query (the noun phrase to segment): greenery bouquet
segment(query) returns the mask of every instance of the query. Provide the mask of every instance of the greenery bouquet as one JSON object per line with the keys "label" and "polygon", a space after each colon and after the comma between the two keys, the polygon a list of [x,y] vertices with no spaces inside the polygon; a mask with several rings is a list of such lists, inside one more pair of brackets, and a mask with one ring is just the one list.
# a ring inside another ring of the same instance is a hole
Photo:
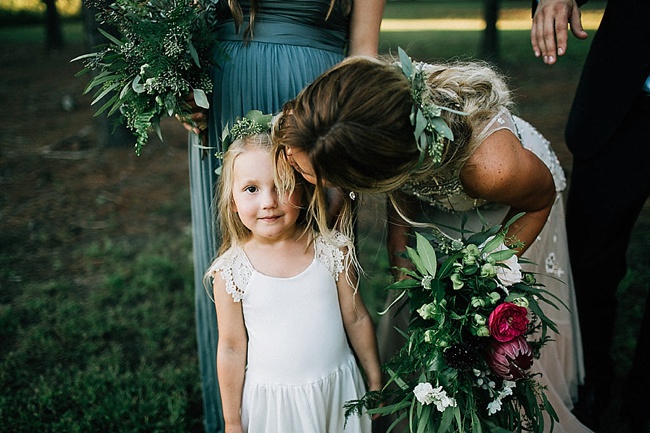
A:
{"label": "greenery bouquet", "polygon": [[496,226],[456,241],[436,235],[433,243],[420,233],[416,234],[416,249],[408,248],[407,252],[415,270],[401,269],[409,278],[398,281],[388,288],[401,291],[386,312],[399,306],[410,309],[411,317],[408,329],[400,331],[404,338],[403,347],[384,367],[390,378],[382,391],[368,393],[359,400],[347,402],[347,416],[367,410],[370,414],[395,414],[396,418],[389,430],[407,418],[410,432],[499,432],[544,431],[544,411],[548,411],[551,424],[557,421],[557,416],[545,395],[545,389],[530,370],[542,347],[549,340],[548,329],[557,331],[553,322],[546,317],[540,306],[541,301],[557,307],[550,298],[555,297],[537,283],[533,274],[522,271],[514,249],[505,246],[506,232],[511,222],[503,227]]}
{"label": "greenery bouquet", "polygon": [[177,116],[190,123],[191,108],[186,99],[192,91],[197,107],[209,108],[208,96],[212,89],[210,70],[216,55],[220,54],[214,31],[215,27],[214,9],[218,0],[118,0],[110,4],[96,0],[90,4],[98,9],[97,19],[99,23],[112,26],[120,32],[121,38],[116,37],[103,30],[99,30],[108,40],[107,44],[99,46],[97,51],[77,57],[71,61],[83,60],[85,66],[77,75],[97,71],[83,93],[96,89],[95,97],[91,104],[102,103],[95,115],[105,112],[109,115],[119,112],[118,120],[134,132],[136,139],[135,147],[137,155],[147,141],[150,129],[154,129],[162,141],[160,121],[164,115]]}

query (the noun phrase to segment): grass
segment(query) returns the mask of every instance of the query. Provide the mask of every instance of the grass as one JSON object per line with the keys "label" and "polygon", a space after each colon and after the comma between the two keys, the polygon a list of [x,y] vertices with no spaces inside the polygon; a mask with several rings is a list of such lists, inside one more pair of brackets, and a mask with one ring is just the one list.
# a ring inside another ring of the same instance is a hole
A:
{"label": "grass", "polygon": [[[66,242],[67,256],[51,257],[52,276],[44,279],[24,278],[15,269],[28,253],[18,256],[3,248],[0,252],[0,281],[14,282],[0,289],[0,418],[2,431],[21,432],[76,432],[99,431],[132,432],[182,432],[201,431],[201,400],[195,340],[190,234],[186,232],[163,228],[147,238],[100,237],[84,243]],[[503,54],[498,60],[499,68],[512,75],[513,86],[522,103],[519,110],[539,119],[564,116],[568,101],[558,108],[555,98],[538,99],[536,90],[561,81],[575,82],[589,44],[572,43],[569,53],[551,70],[531,55],[527,31],[501,31],[500,40]],[[476,31],[385,31],[381,37],[381,52],[387,52],[401,46],[417,59],[436,59],[477,56],[481,34]],[[362,293],[372,311],[378,311],[383,303],[382,290],[390,280],[384,247],[385,235],[381,216],[383,200],[368,201],[369,213],[378,217],[365,219],[360,227],[360,257],[367,274],[362,284]],[[647,247],[638,253],[620,290],[630,315],[622,318],[620,337],[615,349],[622,368],[629,364],[629,354],[634,343],[634,330],[629,325],[640,315],[638,305],[648,278]],[[386,16],[395,19],[454,16],[474,17],[479,9],[476,5],[416,2],[408,5],[395,3],[388,4]],[[42,29],[38,27],[0,29],[0,40],[17,43],[42,41]],[[181,216],[189,222],[187,194],[178,194],[171,203],[162,203],[153,213],[165,214],[183,208]],[[81,24],[65,26],[66,40],[81,41]],[[547,123],[543,132],[561,139],[561,119],[555,124]],[[647,239],[648,227],[643,227],[638,237]],[[75,264],[76,272],[63,272],[71,266],[66,257]],[[51,237],[42,233],[42,243],[50,242]]]}
{"label": "grass", "polygon": [[77,432],[100,431],[131,432],[175,431],[179,432],[200,431],[200,387],[197,370],[193,308],[192,268],[190,260],[179,261],[175,253],[191,249],[189,237],[174,239],[163,233],[146,246],[102,239],[76,250],[75,255],[88,267],[87,282],[64,277],[23,285],[21,292],[0,310],[1,348],[0,381],[3,391],[0,401],[0,417],[5,431],[20,432],[46,431],[53,432]]}

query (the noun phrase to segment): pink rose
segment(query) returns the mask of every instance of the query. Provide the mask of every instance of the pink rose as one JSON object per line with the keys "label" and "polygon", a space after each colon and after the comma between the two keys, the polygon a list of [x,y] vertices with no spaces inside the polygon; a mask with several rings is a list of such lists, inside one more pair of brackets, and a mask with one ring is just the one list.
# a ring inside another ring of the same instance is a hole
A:
{"label": "pink rose", "polygon": [[509,302],[504,302],[496,307],[489,316],[488,325],[491,336],[498,341],[503,342],[508,341],[525,333],[529,322],[527,315],[527,309]]}
{"label": "pink rose", "polygon": [[525,372],[532,366],[533,360],[533,356],[532,349],[526,340],[522,335],[506,342],[500,342],[492,340],[486,356],[486,360],[492,371],[503,379],[510,380],[516,380],[525,377]]}

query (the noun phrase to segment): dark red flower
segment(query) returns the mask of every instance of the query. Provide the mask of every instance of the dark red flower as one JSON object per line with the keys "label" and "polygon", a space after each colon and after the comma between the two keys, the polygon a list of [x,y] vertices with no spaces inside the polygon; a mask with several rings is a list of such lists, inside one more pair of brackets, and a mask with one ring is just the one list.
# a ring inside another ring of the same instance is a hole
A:
{"label": "dark red flower", "polygon": [[493,340],[487,350],[486,361],[494,373],[506,380],[516,380],[525,377],[525,372],[531,368],[533,361],[533,354],[532,349],[529,344],[522,335],[506,342],[501,342]]}
{"label": "dark red flower", "polygon": [[503,342],[508,341],[525,333],[529,322],[527,315],[527,309],[509,302],[505,302],[500,304],[493,310],[488,319],[488,326],[492,337],[498,341]]}

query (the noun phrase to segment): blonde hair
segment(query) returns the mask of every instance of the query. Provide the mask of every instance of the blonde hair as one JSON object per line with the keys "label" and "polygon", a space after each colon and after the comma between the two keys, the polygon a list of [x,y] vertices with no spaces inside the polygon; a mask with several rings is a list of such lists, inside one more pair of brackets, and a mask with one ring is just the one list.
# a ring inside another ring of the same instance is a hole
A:
{"label": "blonde hair", "polygon": [[[430,157],[419,163],[420,153],[415,142],[410,117],[414,102],[409,80],[395,63],[366,57],[350,57],[323,74],[307,87],[293,100],[286,103],[273,132],[276,161],[286,158],[285,150],[288,146],[305,152],[311,162],[316,180],[316,191],[310,207],[321,228],[324,221],[324,179],[347,192],[366,193],[390,193],[400,188],[411,178],[422,176],[438,180],[456,175],[480,143],[478,136],[484,125],[503,107],[511,107],[510,92],[501,74],[483,62],[455,62],[425,66],[429,98],[435,104],[467,113],[460,115],[443,110],[441,115],[453,131],[454,141],[446,141],[441,166],[435,168]],[[352,214],[345,211],[339,218],[339,225],[352,225]],[[352,209],[346,196],[347,208]]]}

